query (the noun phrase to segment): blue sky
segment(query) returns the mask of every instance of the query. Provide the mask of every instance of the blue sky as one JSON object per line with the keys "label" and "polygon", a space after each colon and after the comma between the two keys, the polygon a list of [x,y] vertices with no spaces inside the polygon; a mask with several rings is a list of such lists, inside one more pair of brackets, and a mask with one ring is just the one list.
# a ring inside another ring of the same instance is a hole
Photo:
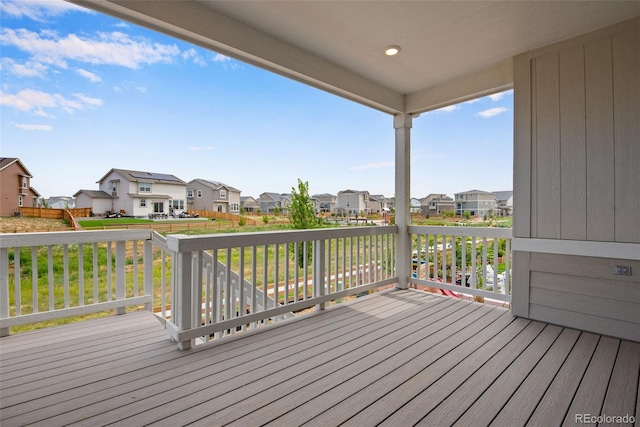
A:
{"label": "blue sky", "polygon": [[[298,178],[309,182],[311,193],[336,193],[346,189],[364,190],[389,197],[394,196],[394,130],[391,116],[161,34],[56,0],[16,1],[0,0],[1,16],[0,156],[20,158],[33,175],[32,185],[44,196],[71,195],[80,189],[98,189],[96,182],[113,167],[173,174],[186,181],[198,178],[221,181],[255,197],[264,192],[290,192]],[[511,91],[420,115],[414,120],[412,133],[411,196],[420,198],[432,193],[452,194],[472,189],[495,191],[512,188],[513,96]]]}

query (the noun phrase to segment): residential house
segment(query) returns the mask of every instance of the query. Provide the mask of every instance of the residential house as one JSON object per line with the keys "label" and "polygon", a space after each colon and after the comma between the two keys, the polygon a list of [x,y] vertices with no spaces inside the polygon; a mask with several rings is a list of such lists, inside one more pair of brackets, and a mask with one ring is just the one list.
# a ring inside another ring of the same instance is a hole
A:
{"label": "residential house", "polygon": [[273,213],[275,212],[286,213],[291,202],[291,195],[286,193],[282,193],[282,194],[270,192],[265,192],[260,195],[257,201],[260,206],[260,211],[264,213]]}
{"label": "residential house", "polygon": [[318,212],[330,213],[335,212],[338,206],[338,200],[337,196],[327,193],[323,193],[321,194],[317,194],[312,196],[312,198],[317,200],[318,204]]}
{"label": "residential house", "polygon": [[61,209],[67,209],[75,207],[75,198],[68,196],[52,196],[47,199],[47,204],[50,208]]}
{"label": "residential house", "polygon": [[194,179],[187,184],[187,204],[189,210],[203,210],[236,214],[240,214],[241,198],[241,191],[224,183],[202,179]]}
{"label": "residential house", "polygon": [[[170,214],[175,211],[182,211],[186,209],[186,193],[187,187],[186,182],[175,176],[170,174],[120,169],[113,168],[98,181],[99,186],[99,193],[94,193],[89,190],[80,190],[76,195],[76,207],[91,207],[94,214],[100,214],[107,211],[120,212],[127,216],[146,217],[151,214]],[[103,210],[106,206],[104,195],[100,192],[104,192],[111,197],[111,206],[107,209]],[[98,199],[96,204],[91,200],[94,196]]]}
{"label": "residential house", "polygon": [[347,215],[366,215],[371,212],[369,207],[370,199],[370,195],[368,191],[360,191],[347,189],[338,193],[338,211]]}
{"label": "residential house", "polygon": [[75,198],[75,206],[79,208],[90,208],[92,214],[97,214],[99,215],[109,211],[113,211],[113,198],[111,194],[101,190],[95,190],[81,189],[72,196]]}
{"label": "residential house", "polygon": [[419,199],[415,198],[411,198],[410,201],[410,205],[409,209],[410,213],[414,214],[415,213],[420,213],[421,209],[421,203]]}
{"label": "residential house", "polygon": [[369,212],[373,214],[381,214],[384,212],[388,212],[388,208],[386,202],[387,199],[382,195],[369,195]]}
{"label": "residential house", "polygon": [[250,196],[241,196],[240,199],[241,208],[246,212],[258,212],[260,209],[260,205],[254,197]]}
{"label": "residential house", "polygon": [[496,208],[496,200],[495,193],[478,190],[472,190],[455,194],[455,205],[456,215],[463,215],[468,211],[472,217],[490,217],[497,213]]}
{"label": "residential house", "polygon": [[31,185],[32,175],[21,161],[17,158],[12,158],[0,157],[0,216],[11,216],[17,214],[21,207],[38,207],[40,195]]}
{"label": "residential house", "polygon": [[496,202],[497,214],[501,216],[511,216],[513,212],[513,191],[497,191],[493,193],[495,194]]}
{"label": "residential house", "polygon": [[437,194],[432,193],[420,200],[420,212],[425,215],[441,215],[445,212],[454,212],[455,208],[455,204],[453,199],[445,194]]}

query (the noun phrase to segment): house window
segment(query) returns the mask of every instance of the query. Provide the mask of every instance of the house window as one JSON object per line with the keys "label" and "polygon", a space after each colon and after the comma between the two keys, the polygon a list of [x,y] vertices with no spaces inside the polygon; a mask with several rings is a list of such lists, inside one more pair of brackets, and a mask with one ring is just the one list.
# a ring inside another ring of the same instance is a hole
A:
{"label": "house window", "polygon": [[198,198],[202,198],[202,190],[197,190],[197,196]]}
{"label": "house window", "polygon": [[26,177],[22,177],[22,188],[27,188],[28,186],[28,178]]}
{"label": "house window", "polygon": [[226,190],[222,189],[220,191],[220,198],[225,199],[227,195],[226,194]]}
{"label": "house window", "polygon": [[140,207],[146,207],[146,200],[145,198],[141,198],[140,201]]}
{"label": "house window", "polygon": [[169,204],[170,209],[179,210],[184,210],[185,203],[184,205],[184,200],[171,200],[170,199]]}
{"label": "house window", "polygon": [[164,202],[155,202],[153,203],[154,213],[164,213]]}
{"label": "house window", "polygon": [[187,192],[187,198],[193,198],[194,196],[194,190],[192,189],[188,189]]}
{"label": "house window", "polygon": [[151,183],[147,183],[141,182],[139,184],[139,192],[151,192]]}
{"label": "house window", "polygon": [[18,206],[21,207],[23,206],[23,201],[24,203],[23,197],[24,196],[20,195],[18,197]]}
{"label": "house window", "polygon": [[117,181],[110,181],[109,183],[109,187],[112,192],[118,191],[117,190]]}

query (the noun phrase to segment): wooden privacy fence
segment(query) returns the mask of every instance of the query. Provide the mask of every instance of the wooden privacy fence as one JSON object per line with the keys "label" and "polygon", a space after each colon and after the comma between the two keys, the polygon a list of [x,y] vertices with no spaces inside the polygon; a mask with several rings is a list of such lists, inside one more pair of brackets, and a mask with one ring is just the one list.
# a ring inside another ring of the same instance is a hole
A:
{"label": "wooden privacy fence", "polygon": [[72,217],[90,217],[91,208],[56,209],[50,208],[21,207],[20,210],[23,216],[50,219],[69,219],[65,216],[65,212]]}
{"label": "wooden privacy fence", "polygon": [[68,222],[75,231],[81,228],[74,217],[86,217],[90,216],[91,208],[58,209],[48,208],[39,208],[21,207],[20,210],[22,215],[26,217],[32,217],[48,219],[62,219]]}

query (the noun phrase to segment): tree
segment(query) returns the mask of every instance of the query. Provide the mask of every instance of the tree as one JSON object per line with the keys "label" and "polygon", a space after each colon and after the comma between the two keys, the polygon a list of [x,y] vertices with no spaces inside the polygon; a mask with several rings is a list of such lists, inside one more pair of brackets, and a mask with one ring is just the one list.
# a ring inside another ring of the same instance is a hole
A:
{"label": "tree", "polygon": [[[294,229],[309,229],[316,228],[318,224],[313,203],[308,191],[308,182],[303,182],[298,178],[298,189],[292,186],[292,191],[291,204],[289,208],[289,219]],[[307,242],[308,247],[306,261],[302,247],[299,247],[298,257],[297,262],[300,269],[306,264],[310,264],[313,258],[312,255],[313,251],[312,242]],[[291,248],[292,253],[296,252],[293,244]]]}
{"label": "tree", "polygon": [[308,182],[303,182],[298,178],[298,189],[292,186],[292,197],[291,204],[289,208],[289,217],[294,229],[311,229],[317,227],[318,223],[313,203],[308,191]]}

